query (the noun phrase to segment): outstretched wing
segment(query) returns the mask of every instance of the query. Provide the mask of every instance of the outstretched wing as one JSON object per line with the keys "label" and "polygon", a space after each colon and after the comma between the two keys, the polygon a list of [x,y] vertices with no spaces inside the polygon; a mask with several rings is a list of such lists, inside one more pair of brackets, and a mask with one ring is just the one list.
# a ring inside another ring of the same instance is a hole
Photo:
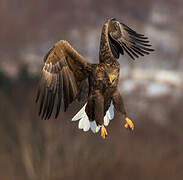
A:
{"label": "outstretched wing", "polygon": [[155,51],[152,49],[148,47],[152,46],[149,43],[148,38],[143,35],[136,32],[123,23],[121,23],[115,19],[110,19],[104,24],[101,37],[100,50],[100,62],[103,62],[111,57],[119,58],[120,54],[124,55],[124,51],[134,60],[140,56],[148,55],[151,51]]}
{"label": "outstretched wing", "polygon": [[66,41],[61,40],[54,45],[46,55],[44,58],[44,66],[42,70],[41,78],[37,94],[36,102],[40,102],[40,106],[39,113],[42,119],[49,119],[51,116],[55,105],[55,119],[59,115],[61,104],[63,101],[65,112],[68,107],[68,105],[76,99],[78,95],[80,85],[82,81],[87,79],[88,75],[88,71],[91,67],[91,64],[89,63],[71,47],[71,45]]}

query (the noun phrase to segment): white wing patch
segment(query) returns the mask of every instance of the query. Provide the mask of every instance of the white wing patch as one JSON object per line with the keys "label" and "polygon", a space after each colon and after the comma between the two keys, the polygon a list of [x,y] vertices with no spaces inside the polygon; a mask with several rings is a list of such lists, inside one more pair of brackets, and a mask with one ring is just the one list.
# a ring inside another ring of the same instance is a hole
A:
{"label": "white wing patch", "polygon": [[[87,103],[81,108],[81,109],[72,119],[72,121],[76,121],[79,120],[78,128],[81,129],[83,129],[83,131],[88,131],[91,127],[91,131],[94,133],[96,133],[100,130],[101,126],[96,124],[96,121],[94,121],[90,122],[88,117],[85,111],[85,110]],[[104,117],[104,125],[107,126],[108,126],[109,122],[114,118],[114,107],[112,102],[112,100],[109,108]]]}

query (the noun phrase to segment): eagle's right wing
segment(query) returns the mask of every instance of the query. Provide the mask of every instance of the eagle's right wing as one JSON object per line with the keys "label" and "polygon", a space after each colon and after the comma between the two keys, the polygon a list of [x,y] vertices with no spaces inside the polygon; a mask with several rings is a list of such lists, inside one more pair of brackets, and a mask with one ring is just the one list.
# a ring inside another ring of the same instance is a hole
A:
{"label": "eagle's right wing", "polygon": [[37,94],[36,102],[40,101],[40,105],[39,114],[42,119],[49,119],[51,116],[55,105],[56,109],[55,118],[58,116],[62,101],[64,105],[65,112],[68,107],[68,105],[76,99],[78,95],[79,89],[80,84],[88,78],[88,71],[91,70],[91,64],[86,61],[80,54],[75,51],[67,41],[61,40],[54,45],[46,55],[44,59],[44,66],[42,70],[41,78],[40,83]]}
{"label": "eagle's right wing", "polygon": [[120,54],[124,55],[124,51],[134,60],[140,56],[148,55],[151,51],[155,51],[149,47],[151,46],[149,43],[148,38],[143,35],[138,33],[130,28],[126,25],[122,23],[121,23],[115,19],[110,19],[105,22],[105,23],[103,27],[101,38],[100,47],[100,62],[103,62],[108,59],[112,57],[119,58]]}

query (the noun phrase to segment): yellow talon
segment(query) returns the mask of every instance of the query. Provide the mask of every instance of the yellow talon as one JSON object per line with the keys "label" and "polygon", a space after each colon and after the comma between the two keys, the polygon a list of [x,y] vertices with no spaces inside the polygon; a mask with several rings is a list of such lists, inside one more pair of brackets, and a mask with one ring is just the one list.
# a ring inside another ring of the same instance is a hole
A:
{"label": "yellow talon", "polygon": [[101,131],[101,135],[104,140],[107,135],[107,131],[103,124],[102,123]]}
{"label": "yellow talon", "polygon": [[126,124],[124,125],[126,129],[127,128],[129,127],[133,132],[134,130],[134,125],[132,121],[133,120],[131,120],[127,117],[124,119],[126,120]]}
{"label": "yellow talon", "polygon": [[128,129],[128,124],[127,123],[124,125],[126,129],[127,127]]}

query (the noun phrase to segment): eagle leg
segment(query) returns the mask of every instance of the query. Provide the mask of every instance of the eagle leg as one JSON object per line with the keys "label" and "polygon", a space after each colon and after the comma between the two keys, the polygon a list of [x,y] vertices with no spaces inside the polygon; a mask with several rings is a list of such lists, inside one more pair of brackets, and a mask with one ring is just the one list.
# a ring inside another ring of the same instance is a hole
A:
{"label": "eagle leg", "polygon": [[128,128],[132,131],[134,131],[134,124],[131,119],[127,117],[126,112],[123,101],[122,97],[118,91],[117,89],[113,94],[112,98],[114,105],[115,109],[119,112],[121,113],[124,118],[126,122],[124,126],[126,127],[124,128]]}
{"label": "eagle leg", "polygon": [[101,136],[104,140],[105,138],[108,134],[106,128],[105,129],[104,124],[102,124],[101,129]]}

